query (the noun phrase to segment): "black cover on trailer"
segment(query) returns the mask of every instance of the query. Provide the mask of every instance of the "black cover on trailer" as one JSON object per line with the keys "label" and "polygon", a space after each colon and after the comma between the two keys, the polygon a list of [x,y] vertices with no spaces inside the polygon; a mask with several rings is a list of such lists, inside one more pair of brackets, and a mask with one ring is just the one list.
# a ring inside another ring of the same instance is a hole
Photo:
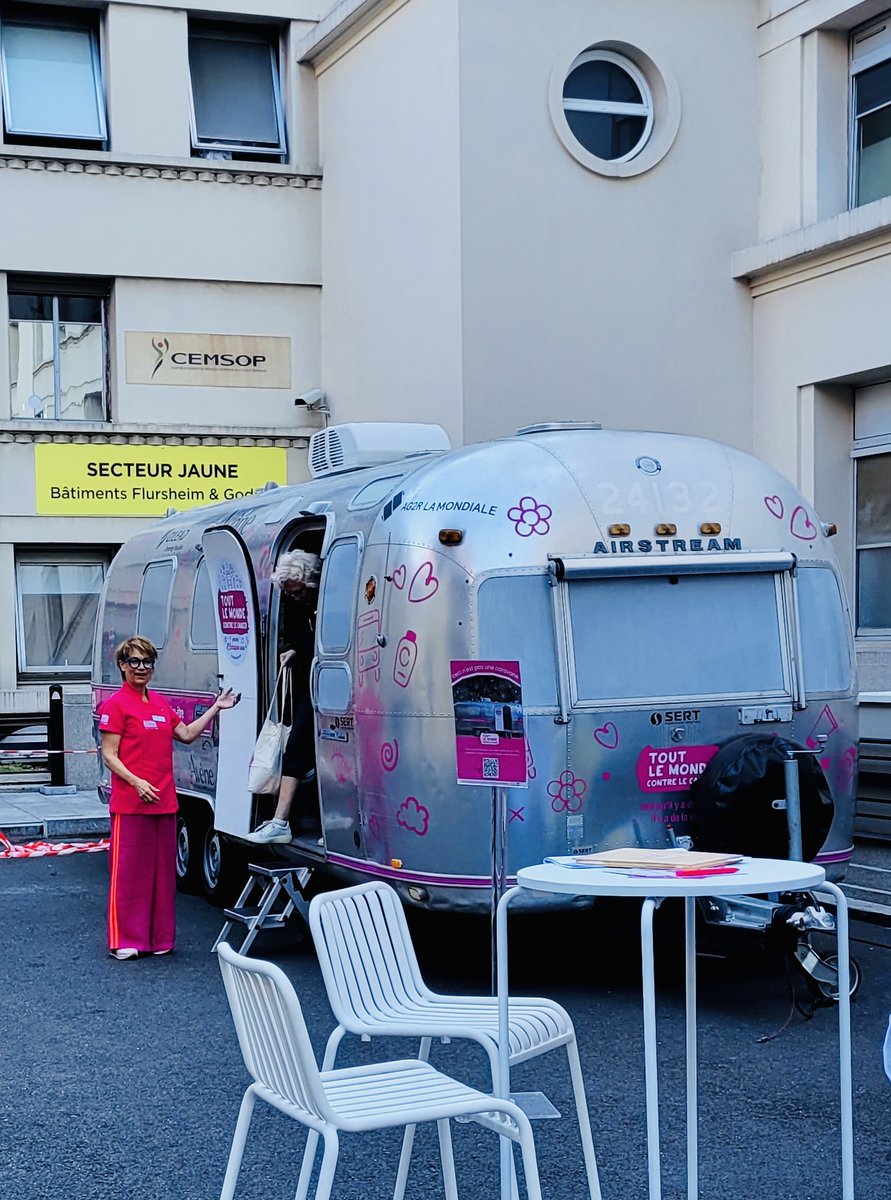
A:
{"label": "black cover on trailer", "polygon": [[[773,801],[786,796],[784,770],[785,752],[789,749],[804,750],[799,744],[783,738],[765,734],[745,734],[724,742],[690,791],[694,806],[692,828],[695,847],[702,850],[740,853],[753,856],[776,858],[788,858],[788,830],[786,810],[772,808]],[[806,861],[812,860],[823,846],[833,818],[834,806],[827,781],[816,755],[806,752],[798,756],[803,856]]]}

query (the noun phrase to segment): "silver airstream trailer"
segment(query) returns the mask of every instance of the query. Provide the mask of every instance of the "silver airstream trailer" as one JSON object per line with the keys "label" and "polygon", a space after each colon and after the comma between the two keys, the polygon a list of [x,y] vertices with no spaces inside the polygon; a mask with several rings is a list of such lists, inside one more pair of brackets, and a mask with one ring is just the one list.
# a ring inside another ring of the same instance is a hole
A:
{"label": "silver airstream trailer", "polygon": [[504,718],[525,736],[528,786],[508,792],[507,871],[556,855],[623,845],[662,847],[685,835],[703,848],[786,855],[782,751],[799,752],[804,856],[818,859],[838,881],[851,854],[858,736],[851,625],[827,527],[789,481],[749,455],[705,439],[657,433],[608,431],[592,424],[539,425],[502,440],[452,450],[438,427],[373,424],[331,427],[312,437],[309,480],[170,515],[131,538],[113,561],[102,600],[94,660],[94,706],[119,685],[113,646],[137,631],[161,651],[154,684],[188,722],[226,685],[243,699],[202,742],[175,748],[180,806],[179,873],[184,885],[201,884],[212,899],[224,899],[243,877],[248,833],[271,814],[274,798],[248,793],[247,764],[276,679],[281,598],[270,577],[280,553],[298,546],[323,555],[311,687],[315,716],[316,778],[301,787],[292,815],[293,841],[270,852],[348,881],[383,877],[415,905],[485,911],[491,896],[492,788],[457,785],[450,665],[454,660],[520,661],[523,709]]}

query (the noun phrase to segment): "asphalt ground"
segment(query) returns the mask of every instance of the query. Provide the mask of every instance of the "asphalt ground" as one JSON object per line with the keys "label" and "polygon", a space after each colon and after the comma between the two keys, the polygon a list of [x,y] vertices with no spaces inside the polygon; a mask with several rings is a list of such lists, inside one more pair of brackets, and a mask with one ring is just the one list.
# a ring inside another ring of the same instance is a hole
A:
{"label": "asphalt ground", "polygon": [[[198,897],[180,897],[178,948],[173,956],[117,963],[104,951],[105,854],[0,862],[0,983],[3,999],[3,1043],[0,1061],[0,1194],[4,1200],[105,1200],[112,1197],[217,1198],[246,1076],[211,946],[223,917]],[[760,1200],[822,1200],[840,1196],[835,1009],[819,1008],[809,1020],[793,1009],[782,957],[741,937],[732,945],[710,945],[699,963],[701,1197],[722,1200],[730,1194]],[[577,1025],[605,1200],[639,1200],[647,1194],[637,918],[633,902],[602,906],[596,913],[515,918],[512,925],[512,991],[551,995],[566,1005]],[[881,1068],[881,1045],[891,1005],[891,948],[880,943],[886,931],[856,924],[854,949],[865,978],[853,1008],[857,1200],[888,1200],[891,1087]],[[683,978],[676,915],[665,905],[657,917],[664,1196],[668,1200],[684,1195]],[[534,1125],[546,1200],[581,1200],[584,1180],[564,1057],[557,1051],[515,1070],[513,1084],[519,1091],[541,1088],[566,1116]],[[485,992],[490,962],[487,921],[422,913],[411,921],[424,972],[435,988]],[[297,1125],[261,1104],[254,1119],[237,1196],[246,1200],[290,1200],[295,1189],[304,1134]],[[334,1193],[335,1200],[384,1200],[392,1191],[401,1134],[344,1135]],[[318,1055],[333,1024],[311,945],[284,931],[260,935],[252,953],[278,961],[296,985]],[[461,1125],[454,1131],[459,1188],[466,1198],[497,1197],[497,1138],[477,1127]],[[407,1198],[441,1197],[435,1130],[419,1130]],[[435,1064],[477,1086],[487,1086],[487,1067],[479,1050],[455,1043],[433,1049]],[[412,1055],[416,1047],[397,1038],[364,1043],[349,1038],[338,1065]]]}

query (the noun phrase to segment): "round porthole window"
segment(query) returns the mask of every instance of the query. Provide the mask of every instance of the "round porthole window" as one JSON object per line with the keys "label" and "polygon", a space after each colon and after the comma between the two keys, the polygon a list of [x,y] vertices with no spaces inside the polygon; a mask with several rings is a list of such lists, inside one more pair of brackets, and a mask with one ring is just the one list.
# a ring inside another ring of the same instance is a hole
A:
{"label": "round porthole window", "polygon": [[592,50],[579,56],[566,79],[563,88],[563,107],[567,123],[572,133],[584,149],[599,159],[615,162],[627,161],[635,156],[646,143],[653,126],[653,102],[645,77],[630,61],[610,51]]}
{"label": "round porthole window", "polygon": [[680,97],[675,81],[638,47],[620,41],[601,41],[579,52],[578,46],[564,54],[552,70],[549,98],[553,126],[568,152],[586,167],[603,175],[630,176],[648,170],[664,156],[676,136],[680,119]]}

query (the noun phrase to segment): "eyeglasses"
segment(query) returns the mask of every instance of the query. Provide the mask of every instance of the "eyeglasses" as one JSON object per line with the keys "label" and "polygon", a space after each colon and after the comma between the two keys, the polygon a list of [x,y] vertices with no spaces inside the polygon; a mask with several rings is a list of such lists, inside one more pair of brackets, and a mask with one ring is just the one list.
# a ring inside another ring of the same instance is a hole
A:
{"label": "eyeglasses", "polygon": [[155,665],[155,659],[145,659],[137,657],[129,657],[123,661],[132,669],[141,669],[152,670]]}

